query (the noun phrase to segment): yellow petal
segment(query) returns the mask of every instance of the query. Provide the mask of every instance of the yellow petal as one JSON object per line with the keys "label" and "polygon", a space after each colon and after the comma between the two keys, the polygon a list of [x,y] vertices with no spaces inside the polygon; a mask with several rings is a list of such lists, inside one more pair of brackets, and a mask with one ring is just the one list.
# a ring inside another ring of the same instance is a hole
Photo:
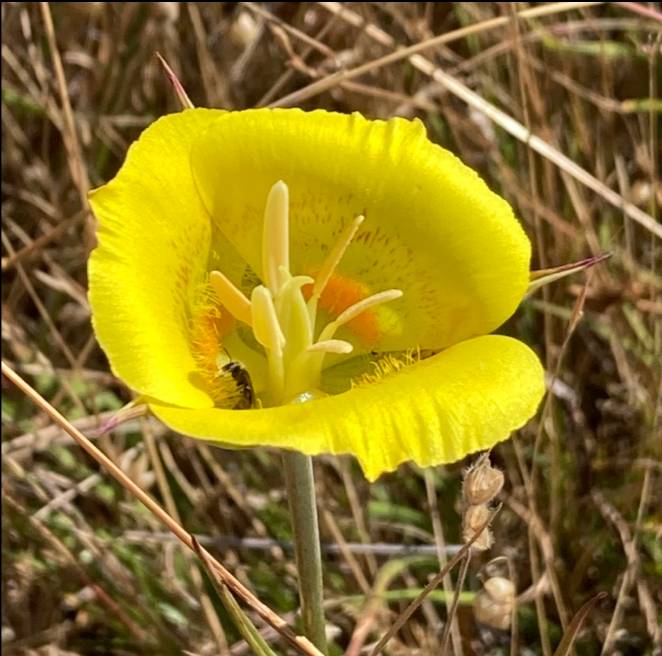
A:
{"label": "yellow petal", "polygon": [[292,273],[315,276],[340,234],[360,214],[366,218],[339,265],[334,294],[350,298],[392,288],[404,290],[403,298],[369,311],[373,314],[343,328],[337,337],[353,342],[352,329],[365,350],[400,350],[416,346],[435,350],[494,330],[514,312],[528,285],[530,243],[506,202],[490,190],[474,171],[462,164],[453,154],[428,141],[422,123],[397,118],[389,121],[369,121],[357,114],[351,116],[322,111],[306,112],[297,109],[257,110],[225,113],[197,139],[192,152],[192,171],[204,202],[216,224],[256,272],[260,272],[261,231],[265,201],[272,185],[282,179],[289,187]]}
{"label": "yellow petal", "polygon": [[98,222],[98,244],[89,261],[89,296],[96,335],[110,362],[113,372],[135,390],[170,403],[191,407],[210,407],[211,399],[196,382],[195,366],[189,342],[189,319],[194,296],[208,270],[212,240],[211,223],[194,185],[189,162],[191,145],[195,137],[224,112],[199,108],[167,116],[153,123],[132,146],[119,173],[111,182],[91,193],[90,201]]}
{"label": "yellow petal", "polygon": [[375,480],[381,473],[394,470],[400,463],[411,460],[423,467],[456,461],[473,452],[491,447],[521,426],[534,414],[544,392],[543,371],[537,356],[524,344],[509,337],[490,335],[465,341],[373,385],[356,388],[341,394],[300,404],[257,410],[234,411],[218,409],[189,410],[152,403],[150,408],[162,421],[181,433],[229,446],[248,446],[261,445],[294,449],[310,454],[331,453],[351,453],[358,458],[368,479]]}

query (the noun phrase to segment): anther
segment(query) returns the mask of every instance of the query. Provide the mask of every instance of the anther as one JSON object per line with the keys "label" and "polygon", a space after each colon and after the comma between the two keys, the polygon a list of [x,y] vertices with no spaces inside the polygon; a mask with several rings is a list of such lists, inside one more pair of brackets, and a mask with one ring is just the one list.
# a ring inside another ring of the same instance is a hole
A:
{"label": "anther", "polygon": [[364,220],[364,216],[358,215],[353,221],[342,233],[340,237],[332,249],[327,256],[317,277],[315,282],[311,299],[317,300],[321,295],[329,280],[335,271],[340,261]]}
{"label": "anther", "polygon": [[231,314],[237,319],[249,325],[252,323],[251,308],[251,303],[246,297],[228,278],[218,271],[212,271],[209,276],[209,280],[212,287],[218,300],[227,310]]}
{"label": "anther", "polygon": [[307,348],[307,352],[317,352],[339,354],[347,354],[352,352],[353,348],[352,344],[344,340],[330,339],[323,341],[319,341]]}
{"label": "anther", "polygon": [[282,355],[282,350],[285,345],[285,338],[281,329],[275,309],[271,292],[264,286],[260,285],[253,289],[251,300],[252,309],[253,329],[254,334],[258,342],[279,359]]}
{"label": "anther", "polygon": [[398,289],[392,289],[380,292],[370,296],[352,305],[346,309],[333,321],[328,324],[322,331],[318,341],[324,341],[332,338],[338,328],[355,318],[367,310],[384,303],[400,298],[404,293]]}

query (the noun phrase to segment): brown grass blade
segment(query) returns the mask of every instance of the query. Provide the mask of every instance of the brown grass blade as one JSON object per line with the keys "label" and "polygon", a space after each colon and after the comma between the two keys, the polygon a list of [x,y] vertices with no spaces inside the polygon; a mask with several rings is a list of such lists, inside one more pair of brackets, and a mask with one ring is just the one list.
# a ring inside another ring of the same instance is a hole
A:
{"label": "brown grass blade", "polygon": [[597,603],[608,596],[607,592],[602,591],[587,601],[573,617],[565,633],[553,656],[566,656],[570,651],[579,631],[590,612]]}
{"label": "brown grass blade", "polygon": [[491,514],[489,518],[478,528],[470,540],[468,540],[451,560],[449,560],[445,567],[432,578],[421,592],[398,617],[388,631],[383,635],[370,653],[370,656],[377,656],[388,642],[402,627],[421,604],[428,595],[442,583],[445,576],[462,560],[467,556],[474,542],[491,523],[502,507],[498,506]]}
{"label": "brown grass blade", "polygon": [[[281,106],[300,102],[329,89],[343,81],[362,75],[377,68],[405,58],[417,69],[432,78],[471,107],[487,117],[511,135],[554,164],[560,169],[599,195],[610,204],[623,212],[658,238],[662,238],[662,226],[651,216],[632,203],[623,199],[620,195],[576,163],[569,157],[529,130],[524,125],[489,102],[454,77],[440,69],[431,61],[417,53],[424,49],[489,29],[506,25],[512,17],[498,17],[418,43],[352,69],[335,73],[311,84],[271,104]],[[556,12],[582,8],[603,3],[556,3],[516,13],[517,18],[530,18]],[[319,4],[329,11],[356,26],[363,26],[364,21],[359,15],[337,3],[324,2]],[[397,42],[389,35],[372,24],[364,32],[376,41],[386,46],[395,47]]]}
{"label": "brown grass blade", "polygon": [[165,73],[173,87],[179,101],[183,109],[187,109],[194,108],[194,104],[190,99],[179,79],[165,59],[161,54],[157,52],[156,55],[165,72]]}
{"label": "brown grass blade", "polygon": [[14,510],[24,516],[33,528],[69,565],[80,579],[82,583],[91,589],[102,604],[126,626],[136,639],[143,643],[148,639],[147,633],[135,623],[118,603],[107,593],[103,587],[90,577],[85,568],[81,566],[78,560],[71,551],[36,515],[31,513],[3,490],[2,495],[3,501]]}
{"label": "brown grass blade", "polygon": [[[195,552],[192,536],[140,487],[131,479],[104,453],[76,428],[31,386],[2,360],[1,370],[3,375],[17,387],[47,415],[75,440],[77,444],[95,460],[129,492],[137,499],[183,543]],[[205,551],[205,555],[222,581],[233,593],[239,597],[268,624],[277,631],[284,640],[301,653],[310,656],[324,656],[307,638],[295,634],[287,625],[285,621],[259,600],[220,563]]]}
{"label": "brown grass blade", "polygon": [[271,649],[252,622],[243,611],[233,596],[215,570],[212,563],[198,541],[193,536],[193,545],[195,553],[201,561],[215,589],[225,608],[232,618],[234,624],[246,642],[252,649],[256,656],[276,656],[275,652]]}
{"label": "brown grass blade", "polygon": [[[71,171],[72,178],[77,187],[81,206],[84,210],[88,210],[87,196],[90,186],[86,167],[75,122],[63,66],[57,41],[49,3],[45,2],[39,2],[49,46],[62,106],[62,111],[64,116],[62,134],[63,141],[69,155],[68,160]],[[89,220],[87,224],[88,233],[87,237],[91,245],[94,239],[92,215],[87,211],[86,215]]]}

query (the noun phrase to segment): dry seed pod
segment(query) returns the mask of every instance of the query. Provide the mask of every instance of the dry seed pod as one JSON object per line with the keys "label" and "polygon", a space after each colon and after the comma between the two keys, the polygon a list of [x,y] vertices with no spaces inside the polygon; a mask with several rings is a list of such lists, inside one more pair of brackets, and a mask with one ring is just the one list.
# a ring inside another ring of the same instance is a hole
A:
{"label": "dry seed pod", "polygon": [[466,473],[464,477],[463,490],[464,500],[471,505],[475,505],[487,503],[494,499],[501,490],[504,483],[504,476],[502,472],[492,466],[489,460],[489,456],[485,455],[480,457],[476,462]]}
{"label": "dry seed pod", "polygon": [[487,580],[484,585],[485,590],[494,600],[505,603],[510,603],[511,605],[515,598],[515,588],[513,582],[507,578],[499,576],[495,576]]}
{"label": "dry seed pod", "polygon": [[[463,520],[463,527],[462,536],[464,541],[467,542],[472,539],[475,534],[485,522],[489,519],[490,511],[485,504],[468,506],[465,510]],[[473,548],[479,551],[484,551],[490,548],[492,544],[492,534],[487,526],[472,544]]]}
{"label": "dry seed pod", "polygon": [[502,577],[493,577],[486,581],[484,587],[476,596],[474,603],[474,615],[478,621],[493,628],[504,630],[509,629],[515,597],[515,589],[513,584],[509,579]]}
{"label": "dry seed pod", "polygon": [[234,44],[240,47],[246,47],[252,43],[257,37],[259,31],[259,27],[253,16],[248,11],[243,11],[237,16],[230,29],[230,37]]}
{"label": "dry seed pod", "polygon": [[492,578],[499,577],[510,579],[510,566],[508,556],[497,556],[491,559],[482,566],[477,574],[478,578],[482,585],[484,585],[486,581]]}
{"label": "dry seed pod", "polygon": [[490,514],[489,508],[484,504],[479,505],[472,505],[465,508],[463,522],[464,539],[466,541],[471,538],[476,531],[478,531],[483,524],[488,521]]}
{"label": "dry seed pod", "polygon": [[476,596],[474,603],[474,614],[477,621],[490,627],[502,630],[507,630],[510,626],[512,606],[507,604],[501,604],[496,602],[482,589]]}
{"label": "dry seed pod", "polygon": [[178,20],[180,13],[180,2],[157,2],[152,4],[157,15],[162,18],[167,22],[173,23]]}

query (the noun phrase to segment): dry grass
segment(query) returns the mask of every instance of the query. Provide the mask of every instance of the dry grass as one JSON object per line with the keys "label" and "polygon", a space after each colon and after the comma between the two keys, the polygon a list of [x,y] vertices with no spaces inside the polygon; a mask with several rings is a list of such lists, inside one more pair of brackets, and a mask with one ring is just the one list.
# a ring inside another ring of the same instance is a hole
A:
{"label": "dry grass", "polygon": [[[590,273],[555,283],[528,299],[503,330],[533,344],[547,365],[550,393],[537,419],[493,455],[507,475],[502,510],[493,524],[496,542],[488,556],[472,559],[459,602],[452,652],[468,654],[553,653],[564,634],[573,634],[575,653],[660,654],[662,407],[662,274],[660,270],[659,91],[662,17],[653,3],[527,5],[522,3],[3,3],[3,234],[3,359],[87,435],[131,397],[113,377],[90,329],[85,267],[95,228],[86,205],[86,191],[113,176],[133,138],[154,118],[179,106],[155,53],[164,55],[195,104],[236,108],[285,103],[363,113],[370,117],[419,116],[433,139],[455,151],[513,204],[534,244],[534,268],[543,268],[610,251],[613,257]],[[180,548],[153,517],[11,383],[3,378],[3,650],[8,654],[250,654],[193,555]],[[335,652],[368,653],[438,569],[446,548],[460,541],[459,504],[462,464],[424,473],[407,466],[369,487],[351,459],[318,458],[316,465],[325,556],[327,612]],[[175,436],[153,421],[140,417],[95,441],[126,475],[149,492],[229,570],[275,612],[296,625],[297,599],[278,454],[262,451],[224,452]],[[519,594],[512,634],[476,624],[470,608],[490,558],[505,556]],[[444,588],[431,593],[386,645],[385,654],[438,654],[456,569]],[[277,652],[285,653],[284,642],[249,611]],[[584,610],[581,629],[572,617],[601,590],[609,594]]]}

